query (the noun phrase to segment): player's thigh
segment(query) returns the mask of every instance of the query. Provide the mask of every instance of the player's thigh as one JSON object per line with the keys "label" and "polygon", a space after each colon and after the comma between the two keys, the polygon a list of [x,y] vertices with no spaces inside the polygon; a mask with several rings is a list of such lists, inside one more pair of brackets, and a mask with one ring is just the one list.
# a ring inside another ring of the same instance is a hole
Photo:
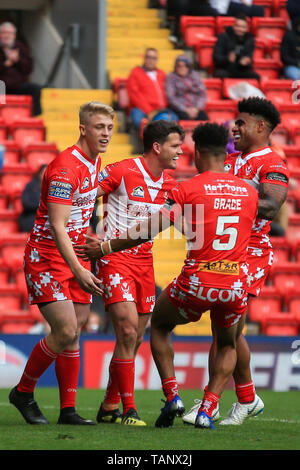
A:
{"label": "player's thigh", "polygon": [[116,302],[108,306],[108,310],[115,332],[117,337],[129,331],[133,331],[137,332],[138,326],[139,318],[135,302],[128,302]]}
{"label": "player's thigh", "polygon": [[243,328],[245,324],[245,316],[243,316],[238,322],[227,328],[225,327],[221,327],[218,323],[213,322],[213,328],[217,345],[218,348],[222,347],[229,346],[236,348],[236,344],[238,339],[242,332]]}
{"label": "player's thigh", "polygon": [[166,291],[167,290],[163,290],[159,296],[156,302],[152,316],[151,323],[151,327],[158,328],[163,328],[167,329],[172,330],[176,325],[189,323],[189,320],[185,319],[179,312],[178,308],[170,301]]}
{"label": "player's thigh", "polygon": [[74,305],[75,315],[76,315],[78,328],[80,328],[87,322],[90,311],[90,303],[75,303],[74,301]]}
{"label": "player's thigh", "polygon": [[77,330],[77,320],[75,311],[73,303],[71,300],[63,300],[61,301],[54,301],[39,305],[40,310],[43,316],[50,326],[52,334],[57,335],[69,333],[70,335]]}

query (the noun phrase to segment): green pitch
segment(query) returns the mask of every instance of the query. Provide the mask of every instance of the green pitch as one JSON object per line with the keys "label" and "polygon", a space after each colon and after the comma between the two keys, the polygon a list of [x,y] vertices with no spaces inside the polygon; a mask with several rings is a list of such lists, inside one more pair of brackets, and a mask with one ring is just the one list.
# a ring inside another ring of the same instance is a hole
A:
{"label": "green pitch", "polygon": [[[258,391],[265,404],[265,412],[256,418],[250,418],[240,426],[216,426],[216,431],[196,429],[192,426],[184,425],[178,417],[172,428],[156,429],[154,424],[163,404],[160,400],[162,396],[161,391],[136,391],[136,404],[141,418],[147,422],[147,427],[133,427],[114,424],[99,424],[95,426],[68,426],[56,424],[58,416],[58,390],[54,388],[37,388],[35,395],[41,409],[51,424],[44,426],[34,426],[26,424],[19,412],[7,402],[9,390],[0,389],[0,450],[154,450],[300,450],[300,420],[299,391],[284,392]],[[77,397],[77,410],[83,417],[95,420],[100,401],[103,397],[103,391],[79,389]],[[235,398],[234,391],[225,391],[220,403],[220,416],[225,417]],[[192,405],[194,398],[202,398],[196,391],[182,390],[180,395],[188,410]]]}

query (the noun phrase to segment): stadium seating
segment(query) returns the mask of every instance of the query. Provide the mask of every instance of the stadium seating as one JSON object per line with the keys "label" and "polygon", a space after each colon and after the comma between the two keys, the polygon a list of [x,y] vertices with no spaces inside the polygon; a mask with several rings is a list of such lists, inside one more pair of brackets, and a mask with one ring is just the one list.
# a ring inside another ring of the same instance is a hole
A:
{"label": "stadium seating", "polygon": [[218,100],[222,98],[222,80],[219,78],[203,78],[203,82],[204,82],[206,88],[207,98],[210,100]]}
{"label": "stadium seating", "polygon": [[299,171],[297,174],[297,170],[300,170],[300,146],[299,144],[297,145],[284,145],[283,148],[284,153],[285,153],[289,168],[291,172],[291,176],[298,179],[299,183],[300,183]]}
{"label": "stadium seating", "polygon": [[0,210],[0,230],[1,236],[9,234],[15,233],[17,232],[19,228],[18,221],[18,214],[15,212],[7,209],[4,209]]}
{"label": "stadium seating", "polygon": [[0,287],[0,313],[4,312],[16,310],[21,310],[22,306],[22,296],[20,292],[16,291],[15,286],[16,285],[10,284],[1,284]]}
{"label": "stadium seating", "polygon": [[295,126],[292,133],[292,138],[293,144],[299,148],[300,148],[300,126],[298,125],[299,126]]}
{"label": "stadium seating", "polygon": [[[216,36],[217,36],[225,31],[225,29],[229,26],[233,26],[235,19],[234,17],[223,16],[219,16],[217,17],[216,18]],[[249,18],[247,19],[249,28],[251,28],[251,18]]]}
{"label": "stadium seating", "polygon": [[15,120],[11,123],[10,128],[10,132],[12,139],[16,141],[20,146],[20,147],[24,147],[29,144],[33,142],[39,142],[45,140],[45,135],[46,131],[44,123],[42,119],[30,117],[26,119]]}
{"label": "stadium seating", "polygon": [[265,94],[266,98],[272,101],[275,105],[280,104],[291,103],[293,89],[292,88],[293,80],[277,79],[270,79],[268,80],[262,81],[261,85],[263,93]]}
{"label": "stadium seating", "polygon": [[280,112],[282,125],[283,125],[291,131],[296,127],[299,125],[299,106],[296,104],[289,102],[288,103],[280,104],[277,105],[278,111]]}
{"label": "stadium seating", "polygon": [[273,249],[274,255],[273,264],[277,263],[288,262],[290,261],[292,253],[292,245],[287,238],[283,237],[271,237],[270,239]]}
{"label": "stadium seating", "polygon": [[16,141],[12,140],[5,140],[1,142],[5,149],[4,158],[4,166],[9,166],[12,164],[16,164],[20,162],[21,154],[20,147]]}
{"label": "stadium seating", "polygon": [[127,82],[127,78],[119,78],[119,77],[114,80],[113,85],[113,90],[115,95],[114,99],[116,103],[119,110],[127,110],[129,105],[129,99],[126,86]]}
{"label": "stadium seating", "polygon": [[266,314],[261,323],[261,329],[262,333],[266,335],[279,336],[297,336],[299,329],[299,321],[294,313],[290,312],[274,312],[268,315]]}
{"label": "stadium seating", "polygon": [[4,314],[0,312],[0,332],[3,334],[27,334],[37,321],[36,317],[30,313],[30,311],[23,310],[19,309],[20,310],[10,310]]}
{"label": "stadium seating", "polygon": [[288,146],[290,142],[290,134],[289,129],[284,126],[281,124],[279,124],[274,130],[271,135],[271,139],[283,146]]}
{"label": "stadium seating", "polygon": [[202,39],[215,36],[216,29],[215,22],[215,18],[208,16],[186,16],[182,15],[180,19],[180,30],[185,42],[186,46],[191,48],[195,46],[202,41]]}
{"label": "stadium seating", "polygon": [[31,117],[32,113],[32,96],[14,95],[5,95],[6,103],[4,104],[0,104],[0,117],[5,121],[8,126],[17,119],[21,119]]}
{"label": "stadium seating", "polygon": [[300,263],[294,262],[288,262],[284,263],[279,263],[273,264],[270,271],[269,278],[273,286],[277,289],[279,293],[284,294],[288,292],[295,291],[300,284]]}
{"label": "stadium seating", "polygon": [[264,16],[267,17],[271,17],[274,12],[274,0],[253,0],[253,5],[261,6],[264,7]]}
{"label": "stadium seating", "polygon": [[287,236],[291,241],[299,240],[300,238],[300,214],[296,213],[298,214],[291,214],[289,217],[288,225]]}
{"label": "stadium seating", "polygon": [[195,48],[195,52],[197,59],[200,68],[205,69],[207,70],[209,74],[212,74],[214,68],[213,57],[213,51],[217,38],[215,37],[204,37],[196,44]]}
{"label": "stadium seating", "polygon": [[24,188],[27,183],[32,179],[33,173],[30,167],[26,165],[22,164],[14,164],[16,165],[4,166],[0,175],[0,185],[5,186],[5,191],[9,194],[14,194],[17,192],[21,192]]}
{"label": "stadium seating", "polygon": [[7,139],[8,132],[8,128],[6,123],[3,118],[0,118],[0,143]]}
{"label": "stadium seating", "polygon": [[0,186],[0,210],[9,208],[8,207],[8,195],[4,187],[2,186]]}
{"label": "stadium seating", "polygon": [[41,165],[44,164],[48,165],[59,153],[56,143],[44,142],[32,142],[22,149],[22,159],[26,162],[28,166],[33,172],[37,172]]}
{"label": "stadium seating", "polygon": [[235,118],[237,114],[237,102],[234,100],[209,100],[206,105],[206,111],[208,116],[210,120],[216,122],[221,123]]}
{"label": "stadium seating", "polygon": [[260,80],[278,79],[280,75],[281,65],[276,59],[268,58],[254,58],[253,61],[253,67],[256,73],[257,72],[260,76]]}
{"label": "stadium seating", "polygon": [[286,30],[287,23],[285,19],[278,17],[253,17],[251,25],[252,27],[252,32],[256,38],[262,39],[268,43],[270,40],[277,39],[281,40]]}
{"label": "stadium seating", "polygon": [[[224,78],[223,80],[222,93],[224,98],[230,98],[230,87],[231,87],[238,84],[239,83],[241,83],[246,80],[236,78]],[[259,80],[255,79],[248,79],[245,81],[251,85],[257,88],[260,88],[260,85]]]}
{"label": "stadium seating", "polygon": [[249,299],[248,304],[248,316],[250,321],[254,322],[261,323],[265,316],[275,311],[281,311],[283,304],[283,297],[277,290],[274,286],[265,286],[258,297],[253,297]]}
{"label": "stadium seating", "polygon": [[274,5],[273,6],[273,12],[274,16],[282,18],[287,22],[289,21],[289,16],[286,7],[287,0],[273,0]]}
{"label": "stadium seating", "polygon": [[0,285],[4,284],[8,284],[9,283],[10,273],[10,269],[6,266],[2,264],[2,260],[1,258],[0,273]]}

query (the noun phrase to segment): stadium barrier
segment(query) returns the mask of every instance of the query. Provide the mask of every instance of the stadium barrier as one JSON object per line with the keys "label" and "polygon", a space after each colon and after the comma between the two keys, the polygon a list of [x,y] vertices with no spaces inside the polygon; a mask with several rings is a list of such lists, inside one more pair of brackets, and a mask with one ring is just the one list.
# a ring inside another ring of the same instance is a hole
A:
{"label": "stadium barrier", "polygon": [[[267,389],[278,391],[300,390],[300,337],[264,337],[252,336],[247,338],[251,351],[251,364],[253,379],[257,389]],[[173,342],[175,353],[175,370],[178,383],[181,389],[203,389],[207,383],[208,377],[207,363],[211,337],[176,337]],[[114,347],[114,338],[111,336],[83,334],[80,341],[81,359],[81,367],[79,381],[79,387],[94,389],[105,389],[108,381],[108,367]],[[36,335],[12,335],[0,335],[0,388],[10,388],[17,383],[22,373],[28,357],[33,347],[42,336]],[[149,338],[146,338],[139,350],[136,359],[135,389],[161,389],[161,384],[150,350]],[[38,386],[57,386],[53,364],[39,380]],[[226,388],[232,388],[234,384],[230,381]]]}

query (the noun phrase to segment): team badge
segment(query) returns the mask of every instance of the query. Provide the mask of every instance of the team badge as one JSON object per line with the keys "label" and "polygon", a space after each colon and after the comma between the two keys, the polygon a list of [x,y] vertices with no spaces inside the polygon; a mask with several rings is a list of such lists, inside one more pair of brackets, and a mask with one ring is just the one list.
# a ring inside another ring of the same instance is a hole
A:
{"label": "team badge", "polygon": [[144,197],[144,190],[142,186],[137,186],[139,187],[134,188],[132,193],[131,195],[135,197],[145,198]]}
{"label": "team badge", "polygon": [[89,179],[87,176],[84,180],[82,185],[81,188],[83,190],[89,187]]}
{"label": "team badge", "polygon": [[227,172],[231,169],[231,164],[228,163],[224,165],[224,171]]}

